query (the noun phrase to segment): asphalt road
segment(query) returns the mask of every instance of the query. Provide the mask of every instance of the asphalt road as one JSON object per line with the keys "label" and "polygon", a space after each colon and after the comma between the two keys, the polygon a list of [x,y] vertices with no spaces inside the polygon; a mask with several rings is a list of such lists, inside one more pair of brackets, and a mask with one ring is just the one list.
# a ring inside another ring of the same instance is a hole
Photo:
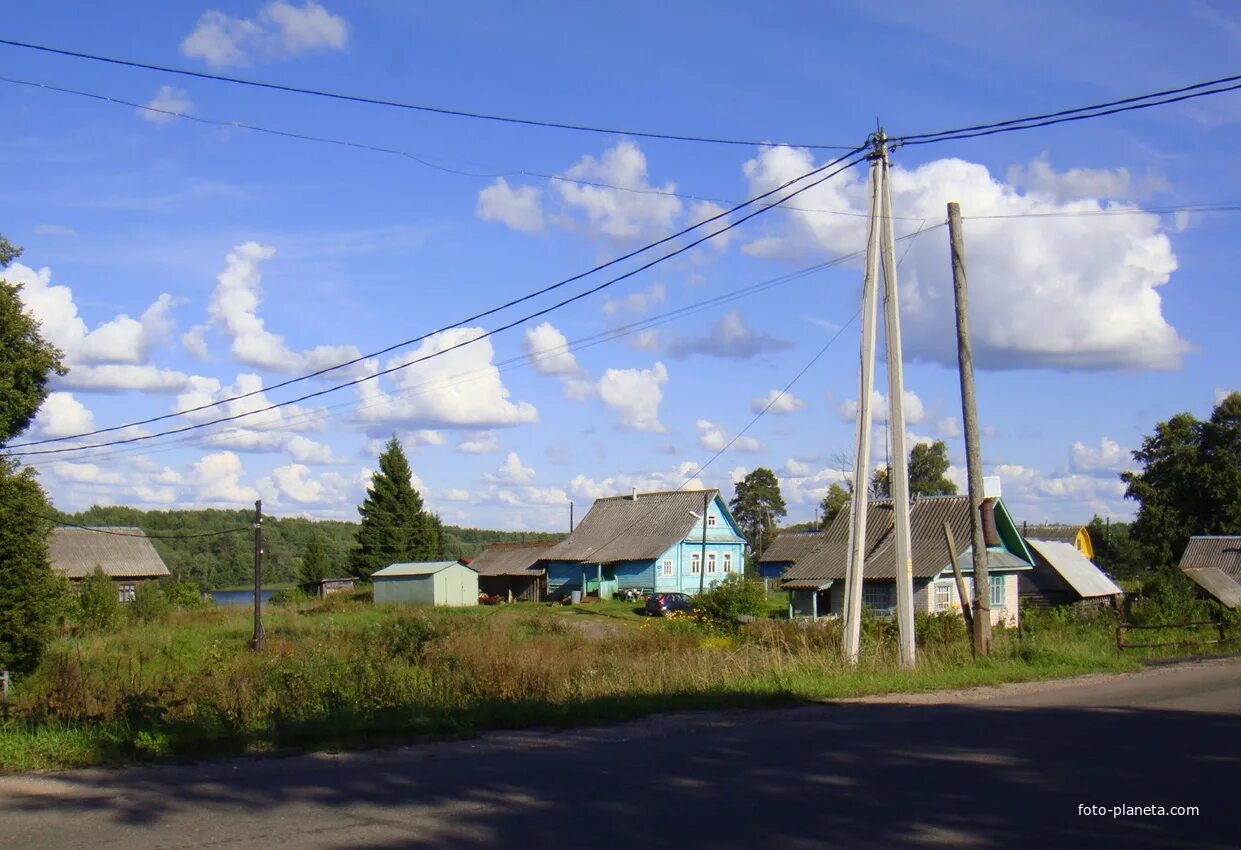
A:
{"label": "asphalt road", "polygon": [[[699,848],[1081,847],[1102,848],[1237,847],[1241,838],[1241,660],[1158,668],[1130,677],[1105,677],[953,695],[827,704],[777,711],[688,713],[570,732],[503,733],[474,740],[388,750],[0,779],[0,847],[45,848],[250,847],[260,848],[433,847],[523,848],[658,847]],[[1079,814],[1079,806],[1197,806],[1197,816]]]}

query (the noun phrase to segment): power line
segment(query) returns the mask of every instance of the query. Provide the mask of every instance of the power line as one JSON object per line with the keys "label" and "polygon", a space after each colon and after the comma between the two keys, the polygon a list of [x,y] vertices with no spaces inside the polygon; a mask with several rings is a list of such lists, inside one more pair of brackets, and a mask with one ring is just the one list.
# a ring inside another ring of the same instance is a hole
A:
{"label": "power line", "polygon": [[898,145],[918,145],[980,137],[1021,130],[1032,129],[1144,109],[1241,89],[1241,74],[1210,81],[1088,106],[1076,107],[1055,112],[937,132],[905,135],[892,138],[891,143]]}
{"label": "power line", "polygon": [[1224,202],[1205,204],[1191,204],[1176,206],[1142,207],[1132,207],[1111,209],[1089,210],[1040,211],[1034,212],[961,216],[963,220],[983,220],[1041,218],[1063,218],[1140,215],[1156,215],[1183,212],[1232,212],[1241,211],[1241,202]]}
{"label": "power line", "polygon": [[215,537],[244,532],[252,531],[252,526],[239,527],[217,531],[178,535],[144,533],[140,534],[132,534],[116,531],[109,528],[88,526],[63,520],[51,515],[15,507],[10,505],[8,509],[33,517],[45,520],[62,527],[73,528],[94,533],[120,537],[147,539],[182,540]]}
{"label": "power line", "polygon": [[[828,163],[724,211],[670,235],[589,269],[490,309],[421,335],[316,371],[244,393],[166,414],[78,434],[13,444],[7,448],[24,448],[109,433],[202,411],[285,387],[338,370],[425,340],[439,333],[466,325],[552,291],[674,240],[708,224],[725,218],[731,214],[765,199],[797,183],[822,173],[863,150],[859,148]],[[798,190],[668,254],[573,297],[469,341],[473,342],[547,313],[602,290],[725,232],[819,184],[863,160],[858,159]],[[396,370],[390,369],[337,386],[329,391],[353,385]],[[400,368],[446,353],[469,343],[463,343],[404,364]],[[176,433],[235,418],[227,417],[164,433]],[[310,394],[286,403],[294,403],[323,393]],[[48,452],[8,452],[13,455],[40,454]],[[135,438],[131,441],[150,439],[149,435]]]}
{"label": "power line", "polygon": [[[305,95],[358,104],[402,109],[456,117],[543,128],[612,135],[622,135],[660,140],[754,147],[772,147],[790,144],[781,142],[746,140],[611,128],[494,114],[390,100],[376,97],[323,90],[278,83],[241,78],[106,56],[1,38],[0,44],[40,52],[113,65],[292,94]],[[799,144],[794,146],[817,150],[853,150],[849,145]]]}
{"label": "power line", "polygon": [[[866,161],[864,156],[852,160],[768,206],[762,207],[713,232],[631,270],[566,299],[454,345],[350,381],[260,408],[178,428],[83,446],[27,451],[8,452],[8,456],[24,456],[52,454],[140,442],[167,435],[183,433],[216,424],[240,419],[318,397],[383,376],[438,357],[548,314],[567,305],[586,298],[728,231],[763,213],[787,199],[809,190],[844,171]],[[213,407],[225,402],[221,400],[198,408]],[[118,430],[126,426],[116,426],[107,430]],[[245,395],[256,395],[259,390]],[[163,419],[175,414],[157,417]],[[816,169],[815,174],[824,169]]]}

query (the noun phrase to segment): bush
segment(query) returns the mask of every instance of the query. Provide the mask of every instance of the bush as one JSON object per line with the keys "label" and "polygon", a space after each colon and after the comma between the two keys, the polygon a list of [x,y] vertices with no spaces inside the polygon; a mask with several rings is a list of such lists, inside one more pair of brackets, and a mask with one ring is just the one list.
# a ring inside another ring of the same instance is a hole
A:
{"label": "bush", "polygon": [[173,607],[163,587],[158,582],[144,582],[137,587],[135,597],[130,609],[136,618],[144,622],[149,622],[163,618]]}
{"label": "bush", "polygon": [[766,606],[766,593],[761,583],[749,581],[741,575],[733,573],[707,591],[695,597],[693,601],[695,616],[709,624],[720,626],[735,626],[741,616],[757,617],[764,613]]}
{"label": "bush", "polygon": [[111,580],[99,566],[96,570],[81,583],[78,596],[78,622],[85,628],[103,631],[111,628],[118,624],[122,615],[117,589]]}

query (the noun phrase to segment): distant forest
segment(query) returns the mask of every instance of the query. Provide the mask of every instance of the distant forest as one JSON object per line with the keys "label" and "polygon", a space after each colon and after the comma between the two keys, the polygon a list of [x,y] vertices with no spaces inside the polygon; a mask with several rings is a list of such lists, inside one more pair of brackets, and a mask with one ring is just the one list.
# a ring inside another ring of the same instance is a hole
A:
{"label": "distant forest", "polygon": [[[242,529],[235,533],[178,540],[154,539],[153,544],[174,576],[181,580],[192,581],[209,590],[247,584],[253,580],[254,543],[251,528],[253,513],[237,510],[145,511],[131,508],[97,506],[76,514],[61,514],[67,521],[86,526],[135,526],[152,535],[190,535],[222,531],[233,528]],[[318,535],[335,575],[348,576],[348,552],[354,545],[356,523],[288,518],[265,517],[263,523],[264,581],[273,584],[298,581],[302,554],[311,540]],[[444,559],[472,558],[492,543],[554,541],[562,539],[564,534],[497,531],[444,525]]]}

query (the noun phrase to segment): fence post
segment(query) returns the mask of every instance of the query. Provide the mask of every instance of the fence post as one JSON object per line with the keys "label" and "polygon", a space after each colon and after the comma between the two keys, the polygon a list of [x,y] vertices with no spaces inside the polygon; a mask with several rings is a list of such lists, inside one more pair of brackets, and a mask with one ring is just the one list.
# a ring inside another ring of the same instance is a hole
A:
{"label": "fence post", "polygon": [[1116,628],[1116,643],[1118,651],[1123,651],[1124,647],[1123,636],[1123,632],[1124,626],[1119,624]]}
{"label": "fence post", "polygon": [[1219,634],[1219,644],[1222,645],[1225,643],[1225,623],[1221,618],[1217,623],[1218,630]]}
{"label": "fence post", "polygon": [[8,670],[2,670],[0,673],[0,702],[2,702],[3,719],[8,721],[9,713],[9,701],[10,675]]}

